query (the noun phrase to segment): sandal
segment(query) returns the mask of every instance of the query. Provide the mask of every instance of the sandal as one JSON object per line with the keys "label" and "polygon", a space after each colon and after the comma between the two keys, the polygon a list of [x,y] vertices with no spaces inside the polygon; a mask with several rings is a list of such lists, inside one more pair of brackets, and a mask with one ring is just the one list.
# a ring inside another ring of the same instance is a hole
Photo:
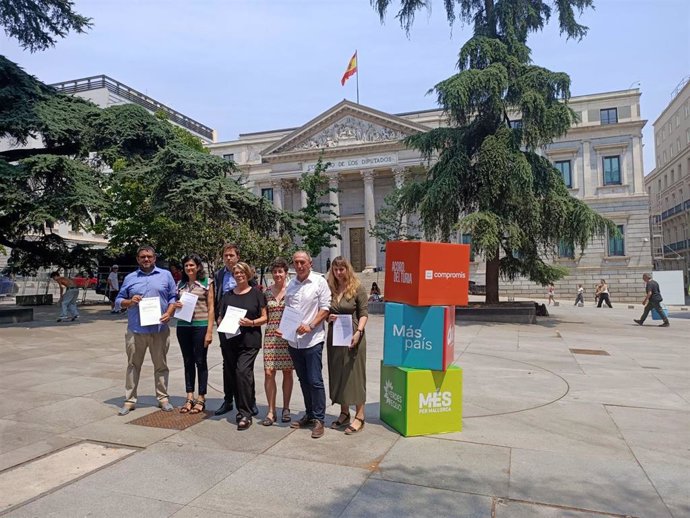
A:
{"label": "sandal", "polygon": [[282,413],[281,421],[284,423],[290,422],[291,420],[290,409],[288,408],[283,408]]}
{"label": "sandal", "polygon": [[205,400],[197,400],[194,405],[194,407],[188,412],[191,414],[197,414],[201,413],[205,411]]}
{"label": "sandal", "polygon": [[264,426],[269,426],[273,425],[276,421],[275,417],[275,413],[274,412],[273,417],[269,417],[269,413],[261,422],[261,424]]}
{"label": "sandal", "polygon": [[359,432],[362,431],[365,425],[365,421],[364,420],[359,418],[360,417],[355,417],[353,422],[354,424],[354,421],[358,421],[362,424],[361,425],[360,427],[355,429],[351,424],[347,427],[344,433],[347,435],[351,435]]}
{"label": "sandal", "polygon": [[[349,423],[350,423],[351,417],[351,416],[349,412],[347,413],[341,412],[337,420],[331,423],[331,426],[330,424],[331,429],[336,429],[341,427]],[[346,417],[344,419],[340,419],[341,415]]]}
{"label": "sandal", "polygon": [[187,399],[183,405],[179,410],[180,413],[188,413],[192,410],[194,405],[195,405],[195,401],[191,399]]}
{"label": "sandal", "polygon": [[242,417],[238,422],[237,426],[237,430],[240,431],[246,430],[250,427],[252,423],[252,418]]}

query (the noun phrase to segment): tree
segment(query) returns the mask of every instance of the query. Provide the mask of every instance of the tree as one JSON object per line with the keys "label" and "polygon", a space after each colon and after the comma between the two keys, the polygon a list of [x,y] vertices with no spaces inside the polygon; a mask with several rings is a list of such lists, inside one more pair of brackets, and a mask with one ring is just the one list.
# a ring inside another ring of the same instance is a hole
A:
{"label": "tree", "polygon": [[296,225],[297,232],[302,238],[303,245],[312,257],[317,257],[323,248],[328,248],[336,246],[331,241],[333,237],[340,240],[342,239],[338,229],[340,224],[338,216],[333,210],[333,203],[321,201],[330,192],[337,192],[337,189],[329,187],[327,178],[324,174],[329,166],[329,162],[324,163],[320,156],[313,171],[303,173],[299,183],[300,189],[306,193],[307,198],[306,205],[297,214],[297,219],[301,221]]}
{"label": "tree", "polygon": [[370,226],[369,231],[370,235],[376,238],[381,247],[381,251],[385,251],[385,246],[388,241],[411,240],[417,240],[420,238],[419,231],[419,225],[415,222],[410,220],[404,211],[401,206],[401,200],[404,190],[397,188],[385,195],[384,201],[384,205],[381,210],[377,213],[375,226]]}
{"label": "tree", "polygon": [[57,264],[66,267],[92,267],[92,262],[88,257],[88,247],[69,247],[61,237],[52,233],[51,226],[58,222],[69,222],[76,228],[91,228],[94,223],[93,215],[104,209],[104,200],[101,187],[103,179],[100,170],[94,170],[87,162],[89,136],[86,131],[92,118],[98,116],[98,108],[87,101],[57,94],[51,89],[26,73],[14,63],[0,56],[0,98],[13,100],[10,104],[0,103],[0,137],[18,144],[27,144],[31,137],[41,140],[38,146],[33,144],[0,152],[0,246],[12,249],[9,261],[12,270],[19,273],[34,273],[39,267]]}
{"label": "tree", "polygon": [[0,23],[8,37],[17,39],[23,49],[33,52],[46,49],[55,45],[57,37],[63,38],[71,31],[83,33],[92,26],[91,19],[75,13],[73,9],[73,2],[66,0],[0,0]]}
{"label": "tree", "polygon": [[[615,225],[569,194],[557,170],[536,151],[568,132],[575,115],[567,105],[570,95],[570,79],[566,73],[554,72],[532,64],[527,39],[530,34],[542,29],[556,7],[560,31],[568,38],[581,39],[588,29],[577,23],[575,13],[592,6],[592,0],[457,0],[444,3],[449,23],[459,19],[474,26],[474,35],[461,47],[458,64],[459,72],[434,86],[438,102],[448,116],[451,125],[407,138],[405,144],[420,151],[426,157],[439,156],[423,181],[406,185],[398,206],[407,212],[419,212],[426,238],[448,241],[456,227],[472,235],[472,249],[482,253],[486,260],[486,303],[496,303],[499,299],[499,276],[512,279],[522,275],[538,283],[548,284],[566,275],[568,270],[544,262],[561,243],[583,250],[594,236],[617,232]],[[397,16],[404,30],[409,31],[416,11],[429,3],[423,0],[403,0]],[[392,0],[373,0],[373,4],[382,18]]]}

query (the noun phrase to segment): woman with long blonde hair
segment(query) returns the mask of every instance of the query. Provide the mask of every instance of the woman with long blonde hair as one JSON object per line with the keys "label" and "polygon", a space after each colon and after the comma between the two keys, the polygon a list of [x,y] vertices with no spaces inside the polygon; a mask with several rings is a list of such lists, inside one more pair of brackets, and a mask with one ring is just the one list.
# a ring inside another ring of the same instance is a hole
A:
{"label": "woman with long blonde hair", "polygon": [[[332,402],[341,405],[341,413],[331,425],[333,429],[344,429],[347,435],[355,434],[363,429],[365,422],[364,412],[366,396],[366,340],[364,332],[368,317],[368,297],[366,291],[357,278],[350,262],[342,257],[336,257],[332,262],[327,277],[327,281],[331,290],[332,298],[329,319],[327,343],[329,381],[329,391]],[[353,336],[349,346],[333,346],[333,326],[339,315],[352,315]],[[355,417],[351,420],[350,405],[355,405]]]}

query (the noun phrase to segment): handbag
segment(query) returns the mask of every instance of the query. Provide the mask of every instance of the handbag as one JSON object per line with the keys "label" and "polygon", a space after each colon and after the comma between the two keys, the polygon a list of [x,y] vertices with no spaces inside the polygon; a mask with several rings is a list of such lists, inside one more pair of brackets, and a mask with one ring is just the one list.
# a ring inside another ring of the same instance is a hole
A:
{"label": "handbag", "polygon": [[[656,309],[657,308],[652,308],[651,315],[653,320],[663,320],[663,319],[659,314]],[[662,303],[661,302],[661,307],[662,311],[667,318],[668,318],[668,308]]]}

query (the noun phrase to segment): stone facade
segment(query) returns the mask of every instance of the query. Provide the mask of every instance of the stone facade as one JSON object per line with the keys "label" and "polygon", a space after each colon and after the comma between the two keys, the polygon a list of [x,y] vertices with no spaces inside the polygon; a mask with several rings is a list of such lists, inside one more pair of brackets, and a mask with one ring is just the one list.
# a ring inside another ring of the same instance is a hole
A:
{"label": "stone facade", "polygon": [[670,103],[654,123],[656,168],[644,179],[650,201],[652,251],[657,269],[671,269],[684,268],[687,281],[690,264],[690,75],[678,85]]}
{"label": "stone facade", "polygon": [[[209,145],[211,152],[236,162],[249,179],[248,187],[257,194],[271,199],[276,207],[296,212],[305,201],[295,184],[303,172],[309,171],[321,153],[331,165],[328,170],[330,185],[340,190],[329,197],[340,217],[342,240],[329,250],[324,250],[314,261],[315,269],[324,272],[327,260],[341,254],[350,258],[369,286],[372,278],[383,284],[383,274],[372,273],[384,266],[384,255],[367,231],[375,222],[385,196],[395,185],[428,166],[416,151],[405,149],[399,142],[404,136],[442,126],[447,122],[440,110],[432,110],[391,115],[346,100],[300,127],[240,135],[239,139]],[[581,282],[591,296],[598,279],[607,278],[614,301],[630,301],[639,299],[641,273],[652,269],[648,231],[648,195],[644,188],[641,131],[646,122],[640,118],[639,89],[572,97],[570,104],[580,120],[567,135],[542,151],[563,173],[570,192],[619,225],[623,235],[621,240],[596,239],[581,254],[577,251],[569,257],[556,257],[554,261],[570,268],[570,275],[556,286],[559,297],[574,299],[577,286]],[[543,297],[545,289],[525,280],[501,283],[502,296]],[[480,256],[471,265],[472,279],[483,285],[485,270]]]}

